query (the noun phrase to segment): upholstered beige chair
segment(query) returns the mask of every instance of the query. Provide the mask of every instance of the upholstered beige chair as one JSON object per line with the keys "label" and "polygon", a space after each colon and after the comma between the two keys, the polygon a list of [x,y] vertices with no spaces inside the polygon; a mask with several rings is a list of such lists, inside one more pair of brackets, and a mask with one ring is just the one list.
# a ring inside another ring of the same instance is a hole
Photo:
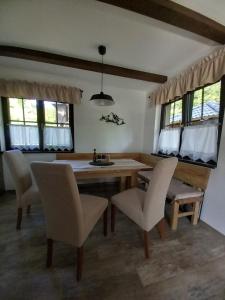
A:
{"label": "upholstered beige chair", "polygon": [[18,213],[17,214],[17,224],[16,226],[17,230],[21,229],[22,215],[24,208],[27,208],[27,214],[29,214],[32,201],[37,201],[40,199],[38,190],[35,184],[32,180],[31,170],[22,152],[18,150],[12,150],[4,152],[4,158],[10,172],[11,177],[14,183],[16,192],[17,206]]}
{"label": "upholstered beige chair", "polygon": [[62,241],[77,247],[77,280],[79,281],[81,278],[83,259],[83,245],[89,234],[104,212],[104,235],[107,235],[107,214],[108,200],[104,198],[95,196],[82,194],[80,196],[75,178],[71,166],[67,164],[59,164],[39,162],[32,162],[31,167],[34,175],[40,192],[43,203],[47,226],[47,267],[51,266],[52,262],[53,240]]}
{"label": "upholstered beige chair", "polygon": [[143,229],[144,233],[145,257],[149,259],[148,235],[149,231],[155,226],[157,225],[161,238],[165,238],[164,219],[164,211],[167,192],[175,169],[178,161],[177,158],[167,158],[169,159],[164,159],[158,162],[153,171],[151,181],[148,188],[146,192],[138,188],[134,188],[127,190],[112,197],[111,224],[111,229],[113,233],[115,229],[115,208],[117,208],[121,211],[126,215],[139,226]]}

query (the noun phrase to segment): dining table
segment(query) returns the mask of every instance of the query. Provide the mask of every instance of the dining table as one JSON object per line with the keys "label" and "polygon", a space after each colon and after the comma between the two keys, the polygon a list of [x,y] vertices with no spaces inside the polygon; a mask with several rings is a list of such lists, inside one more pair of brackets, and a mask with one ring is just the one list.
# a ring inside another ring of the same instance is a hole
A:
{"label": "dining table", "polygon": [[137,186],[137,173],[142,170],[152,170],[153,167],[140,162],[133,159],[113,159],[109,161],[113,163],[113,165],[106,166],[98,166],[92,165],[90,160],[55,160],[52,162],[59,164],[69,164],[72,168],[75,176],[77,180],[82,179],[105,178],[120,178],[120,189],[121,191],[127,188],[131,188]]}

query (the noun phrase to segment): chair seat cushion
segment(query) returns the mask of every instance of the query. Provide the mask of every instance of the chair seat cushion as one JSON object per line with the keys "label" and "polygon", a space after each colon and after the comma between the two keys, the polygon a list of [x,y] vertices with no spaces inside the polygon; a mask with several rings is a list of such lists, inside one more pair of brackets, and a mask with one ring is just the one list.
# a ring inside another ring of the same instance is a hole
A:
{"label": "chair seat cushion", "polygon": [[183,199],[195,197],[201,197],[203,194],[203,192],[199,191],[193,187],[190,186],[176,179],[172,179],[171,181],[167,195],[168,198],[172,200]]}
{"label": "chair seat cushion", "polygon": [[21,197],[21,204],[20,202],[21,207],[24,207],[31,204],[33,202],[40,201],[40,195],[37,187],[35,186],[37,185],[32,185]]}
{"label": "chair seat cushion", "polygon": [[83,240],[85,240],[90,232],[101,216],[108,205],[108,201],[106,198],[85,194],[80,194],[80,197],[83,208],[84,216],[84,222],[85,226],[84,230],[85,230],[83,238]]}
{"label": "chair seat cushion", "polygon": [[[195,197],[201,197],[203,194],[203,192],[197,190],[197,189],[186,184],[181,181],[174,178],[172,178],[167,195],[168,198],[172,200],[183,199]],[[141,171],[137,174],[141,176],[140,177],[149,182],[151,180],[153,172],[151,171]]]}
{"label": "chair seat cushion", "polygon": [[133,189],[126,190],[120,193],[113,196],[112,199],[112,203],[117,207],[133,221],[137,224],[142,228],[143,228],[144,224],[144,220],[143,209],[146,192],[140,189],[136,188],[131,188]]}

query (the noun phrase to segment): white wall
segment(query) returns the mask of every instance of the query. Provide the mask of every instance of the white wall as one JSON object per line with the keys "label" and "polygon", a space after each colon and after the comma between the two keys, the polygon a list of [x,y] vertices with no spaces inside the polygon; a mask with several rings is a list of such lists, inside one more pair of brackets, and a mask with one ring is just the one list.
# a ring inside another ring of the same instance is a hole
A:
{"label": "white wall", "polygon": [[225,235],[225,120],[223,126],[221,140],[219,155],[218,164],[216,169],[212,170],[209,181],[207,189],[205,195],[204,204],[202,212],[202,220],[220,232]]}
{"label": "white wall", "polygon": [[[141,92],[132,90],[117,89],[110,87],[107,88],[106,92],[110,94],[115,99],[116,103],[113,107],[98,107],[88,101],[93,93],[98,92],[98,88],[92,88],[88,85],[84,87],[84,92],[82,101],[82,105],[74,107],[75,125],[75,146],[76,152],[92,152],[93,148],[97,148],[97,151],[102,152],[127,152],[142,151],[144,126],[145,108],[146,96],[144,92]],[[108,113],[113,112],[124,119],[125,125],[118,126],[114,124],[104,122],[99,120],[102,115],[110,114]]]}
{"label": "white wall", "polygon": [[145,113],[144,131],[143,144],[143,152],[148,154],[156,152],[158,139],[160,128],[161,107],[160,105],[155,106],[151,104],[148,102],[146,102]]}

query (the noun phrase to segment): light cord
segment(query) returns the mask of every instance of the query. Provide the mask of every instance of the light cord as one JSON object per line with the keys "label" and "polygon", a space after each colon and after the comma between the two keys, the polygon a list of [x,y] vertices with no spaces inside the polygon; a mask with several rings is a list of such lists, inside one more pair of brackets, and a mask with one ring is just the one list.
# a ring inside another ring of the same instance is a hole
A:
{"label": "light cord", "polygon": [[101,92],[103,92],[103,54],[102,56],[102,68],[101,81]]}

